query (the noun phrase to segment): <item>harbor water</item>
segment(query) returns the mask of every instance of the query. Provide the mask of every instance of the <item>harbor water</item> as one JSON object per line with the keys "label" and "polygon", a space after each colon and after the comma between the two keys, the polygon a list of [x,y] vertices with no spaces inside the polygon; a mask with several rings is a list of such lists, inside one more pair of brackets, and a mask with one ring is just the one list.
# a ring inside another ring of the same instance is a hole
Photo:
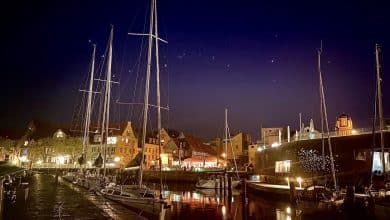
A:
{"label": "harbor water", "polygon": [[[243,195],[238,191],[233,191],[231,198],[225,192],[218,190],[201,190],[197,189],[191,184],[170,184],[164,186],[164,197],[168,199],[168,203],[171,205],[167,210],[166,219],[235,219],[239,220],[254,219],[275,219],[279,220],[296,219],[343,219],[343,215],[333,211],[320,211],[312,204],[301,204],[296,207],[292,207],[288,202],[282,202],[271,198],[253,194]],[[34,174],[31,179],[30,186],[26,189],[18,189],[16,203],[12,204],[5,204],[4,208],[3,219],[106,219],[148,219],[142,212],[135,210],[131,210],[119,204],[104,198],[77,186],[59,179],[58,184],[53,175],[41,174]],[[376,208],[376,219],[386,219],[390,214],[390,209],[383,207]],[[154,183],[151,187],[158,187]]]}

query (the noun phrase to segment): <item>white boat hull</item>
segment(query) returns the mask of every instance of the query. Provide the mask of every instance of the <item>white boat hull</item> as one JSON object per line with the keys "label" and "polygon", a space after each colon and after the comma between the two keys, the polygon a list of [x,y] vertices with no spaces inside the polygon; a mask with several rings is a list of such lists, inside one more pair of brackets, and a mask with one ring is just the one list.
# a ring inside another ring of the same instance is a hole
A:
{"label": "white boat hull", "polygon": [[132,208],[154,215],[159,215],[160,211],[161,211],[161,207],[165,202],[159,200],[155,198],[142,197],[133,195],[131,194],[127,194],[127,196],[125,196],[121,194],[109,193],[109,189],[104,189],[100,191],[100,194],[104,196],[104,197],[113,201],[115,201],[125,206]]}

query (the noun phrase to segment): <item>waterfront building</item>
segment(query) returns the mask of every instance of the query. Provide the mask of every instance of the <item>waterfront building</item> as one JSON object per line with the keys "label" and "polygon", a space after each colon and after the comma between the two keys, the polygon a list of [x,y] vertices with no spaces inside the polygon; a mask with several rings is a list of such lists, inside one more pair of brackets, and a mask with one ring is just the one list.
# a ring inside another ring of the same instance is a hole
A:
{"label": "waterfront building", "polygon": [[248,161],[248,146],[251,142],[251,138],[248,134],[241,132],[239,132],[239,133],[232,137],[228,143],[227,151],[226,156],[227,160],[232,161],[234,160],[232,159],[236,159],[236,163],[237,162],[242,165]]}
{"label": "waterfront building", "polygon": [[282,139],[282,134],[283,128],[281,127],[277,127],[275,128],[261,128],[261,132],[260,136],[262,137],[262,143],[267,146],[276,145],[280,144]]}
{"label": "waterfront building", "polygon": [[122,133],[118,138],[117,146],[115,152],[115,157],[119,158],[118,160],[117,158],[118,162],[121,166],[126,166],[137,154],[139,152],[138,141],[137,135],[136,135],[131,122],[127,122],[127,124]]}
{"label": "waterfront building", "polygon": [[335,130],[337,135],[342,136],[349,135],[353,134],[352,133],[353,128],[352,121],[351,117],[350,117],[344,113],[337,118],[336,123]]}
{"label": "waterfront building", "polygon": [[315,129],[313,119],[310,119],[309,126],[305,127],[303,123],[302,124],[300,130],[296,131],[295,135],[293,136],[292,140],[298,141],[299,140],[304,140],[321,138],[321,133]]}
{"label": "waterfront building", "polygon": [[182,158],[179,158],[184,162],[180,165],[189,169],[192,168],[205,168],[218,167],[218,163],[217,154],[210,145],[205,144],[199,139],[191,135],[184,135],[179,138],[179,149],[178,149],[181,154]]}
{"label": "waterfront building", "polygon": [[145,166],[144,165],[145,170],[152,168],[152,164],[155,167],[159,166],[158,165],[159,154],[159,150],[158,139],[156,138],[148,138],[146,143],[145,144],[144,160]]}
{"label": "waterfront building", "polygon": [[[167,143],[173,139],[179,138],[180,133],[177,131],[173,129],[170,129],[162,128],[160,134],[161,132],[161,141],[163,145],[163,146]],[[155,132],[155,137],[158,138],[158,132]]]}
{"label": "waterfront building", "polygon": [[69,167],[77,167],[77,158],[81,155],[82,151],[82,143],[80,137],[73,137],[68,135],[61,129],[56,129],[56,131],[50,135],[43,137],[35,136],[36,140],[32,139],[26,141],[20,149],[19,156],[22,161],[31,162],[32,167],[37,167],[41,166],[48,167],[64,166]]}
{"label": "waterfront building", "polygon": [[257,151],[259,150],[257,149],[261,149],[261,148],[260,144],[250,144],[248,147],[248,165],[252,165],[255,166],[256,164],[255,160],[256,152]]}
{"label": "waterfront building", "polygon": [[[90,143],[86,150],[87,166],[91,167],[98,156],[100,153],[103,158],[104,154],[104,143],[102,147],[100,143],[101,141],[101,134],[97,131],[93,136],[92,140],[90,140]],[[107,142],[106,154],[108,167],[119,167],[120,165],[115,161],[115,157],[117,157],[116,152],[118,140],[119,140],[121,136],[114,133],[116,131],[112,130],[109,130],[109,134],[106,140]]]}
{"label": "waterfront building", "polygon": [[0,160],[9,161],[13,161],[14,157],[14,149],[16,142],[15,140],[9,139],[8,137],[2,138],[4,137],[0,137]]}
{"label": "waterfront building", "polygon": [[[225,140],[218,138],[211,142],[210,146],[214,146],[211,148],[217,149],[217,151],[219,155],[223,160],[227,160],[230,163],[232,163],[234,158],[239,165],[242,165],[248,162],[248,146],[251,142],[251,138],[250,135],[243,132],[240,132],[235,135],[229,139],[227,141],[227,149],[225,149],[226,147]],[[226,150],[227,152],[224,151]]]}
{"label": "waterfront building", "polygon": [[208,142],[208,144],[212,147],[219,157],[220,158],[221,158],[225,149],[224,147],[222,138],[218,137],[216,137],[216,138]]}
{"label": "waterfront building", "polygon": [[[327,141],[324,142],[324,148],[322,148],[322,140],[320,139],[312,139],[296,141],[285,143],[277,147],[264,149],[255,152],[255,172],[261,175],[261,180],[274,184],[287,184],[286,179],[292,180],[300,178],[304,180],[304,185],[310,185],[315,182],[322,185],[326,184],[331,185],[331,162],[328,149]],[[372,155],[372,144],[373,136],[370,132],[360,134],[345,136],[331,136],[331,140],[335,164],[337,181],[340,186],[350,185],[359,186],[363,185],[368,186],[371,172],[381,175],[379,171],[382,170],[380,153],[381,154],[380,148],[375,148]],[[386,169],[390,168],[389,157],[390,146],[385,146],[385,163]],[[390,131],[384,132],[385,143],[390,143]],[[376,133],[376,144],[380,141],[379,133]]]}

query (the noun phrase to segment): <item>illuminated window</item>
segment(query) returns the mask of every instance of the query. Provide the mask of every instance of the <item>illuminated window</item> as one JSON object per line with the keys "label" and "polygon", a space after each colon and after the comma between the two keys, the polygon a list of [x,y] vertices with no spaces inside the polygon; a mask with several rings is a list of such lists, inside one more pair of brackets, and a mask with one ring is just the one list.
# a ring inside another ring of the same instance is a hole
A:
{"label": "illuminated window", "polygon": [[291,164],[291,160],[286,160],[282,161],[276,161],[275,164],[275,173],[289,173],[290,171]]}
{"label": "illuminated window", "polygon": [[[383,171],[382,158],[382,153],[380,152],[374,152],[373,162],[372,166],[372,171]],[[385,152],[384,155],[386,171],[390,169],[389,154],[389,152]]]}
{"label": "illuminated window", "polygon": [[366,160],[366,152],[357,152],[355,155],[355,160],[359,160],[364,161]]}
{"label": "illuminated window", "polygon": [[117,142],[117,137],[108,137],[107,140],[107,144],[116,144]]}

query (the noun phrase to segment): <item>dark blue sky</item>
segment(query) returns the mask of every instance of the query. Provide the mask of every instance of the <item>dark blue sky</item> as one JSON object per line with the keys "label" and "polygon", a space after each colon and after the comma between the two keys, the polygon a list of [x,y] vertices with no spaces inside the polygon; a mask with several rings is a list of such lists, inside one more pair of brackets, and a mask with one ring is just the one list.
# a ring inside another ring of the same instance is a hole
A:
{"label": "dark blue sky", "polygon": [[[298,113],[302,112],[306,124],[312,116],[317,123],[319,116],[319,103],[316,49],[323,39],[323,73],[330,123],[332,127],[338,114],[345,112],[351,116],[356,127],[368,127],[372,116],[375,72],[374,44],[382,44],[382,61],[384,113],[387,117],[390,107],[388,100],[390,87],[387,69],[389,61],[389,6],[383,1],[372,1],[368,3],[326,1],[294,2],[245,0],[241,1],[193,1],[159,0],[158,4],[160,35],[169,41],[168,45],[160,44],[161,54],[163,102],[172,108],[169,114],[164,114],[164,125],[186,131],[204,138],[222,135],[224,107],[229,107],[229,123],[232,131],[243,130],[257,138],[260,124],[266,127],[285,126],[290,125],[295,129],[298,125]],[[0,130],[9,131],[24,129],[29,120],[36,119],[70,125],[75,105],[80,102],[78,91],[86,77],[91,50],[90,41],[97,43],[99,57],[104,52],[110,24],[115,26],[113,69],[116,79],[121,81],[120,87],[116,88],[115,97],[123,101],[131,100],[136,75],[137,57],[140,51],[141,38],[127,36],[127,32],[143,32],[148,2],[139,0],[126,1],[55,1],[44,1],[24,3],[18,0],[8,4],[2,3],[1,12],[1,91]],[[122,106],[120,116],[121,121],[129,119],[128,111]],[[119,111],[115,111],[113,118],[119,119]],[[131,120],[138,121],[138,115],[134,114]],[[142,97],[139,88],[135,96]],[[139,74],[144,74],[141,67]],[[153,95],[150,102],[155,102]]]}

